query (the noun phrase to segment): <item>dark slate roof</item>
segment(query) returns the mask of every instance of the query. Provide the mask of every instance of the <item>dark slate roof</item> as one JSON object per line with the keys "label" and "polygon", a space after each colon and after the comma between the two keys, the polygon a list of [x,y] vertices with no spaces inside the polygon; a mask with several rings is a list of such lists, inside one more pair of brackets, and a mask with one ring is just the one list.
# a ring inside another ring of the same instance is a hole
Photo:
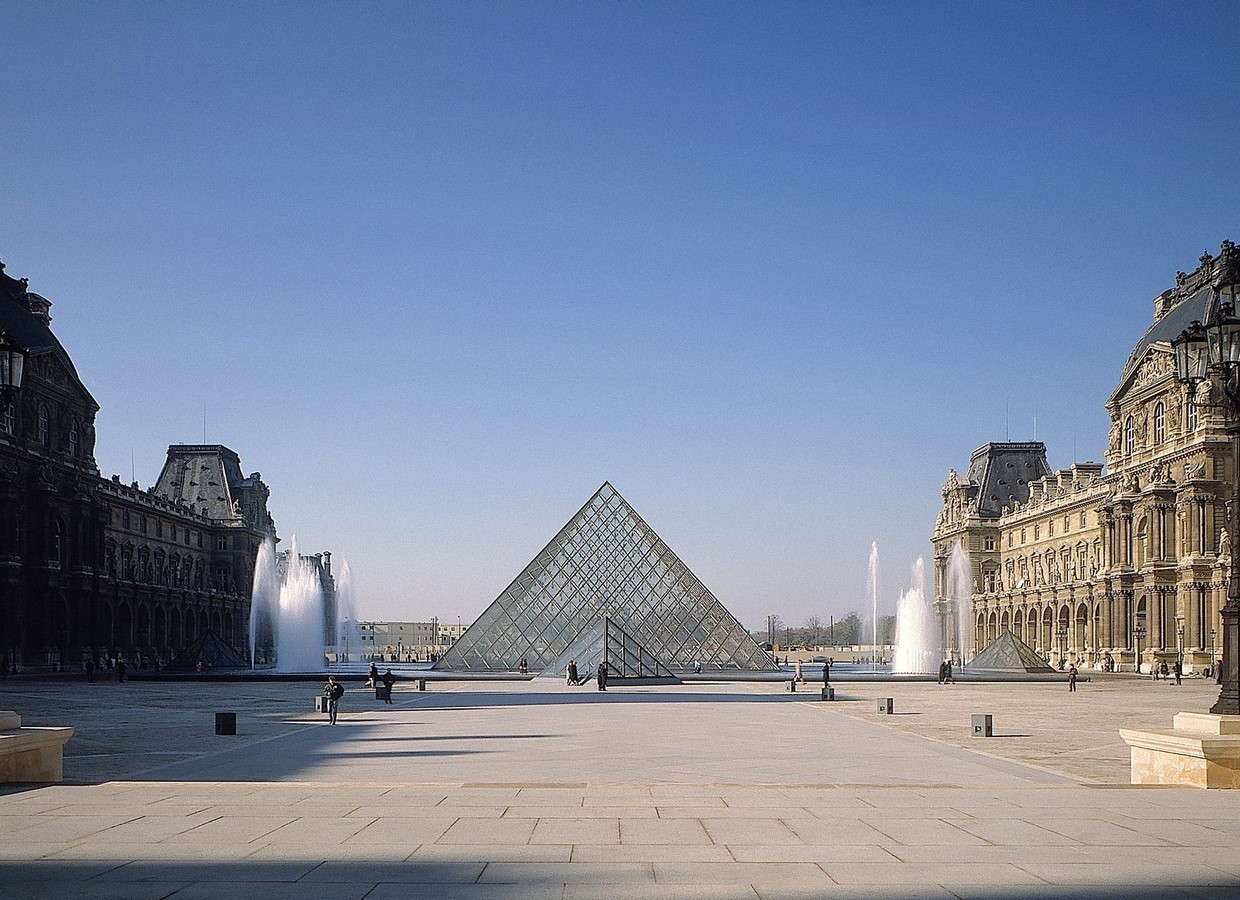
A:
{"label": "dark slate roof", "polygon": [[965,667],[965,672],[984,671],[991,672],[995,671],[1037,673],[1054,672],[1053,668],[1048,664],[1031,648],[1008,631],[1004,631],[988,646],[969,663]]}
{"label": "dark slate roof", "polygon": [[234,501],[239,499],[234,490],[243,480],[239,458],[235,452],[223,445],[171,445],[168,450],[168,457],[153,491],[158,495],[179,504],[194,507],[197,512],[215,520],[234,520],[241,516]]}
{"label": "dark slate roof", "polygon": [[1030,492],[1029,483],[1051,473],[1044,443],[1035,442],[990,442],[972,452],[967,478],[979,486],[978,500],[979,512],[983,517],[999,517],[1004,507],[1013,508],[1018,502],[1022,504],[1029,500]]}
{"label": "dark slate roof", "polygon": [[1120,381],[1120,390],[1145,356],[1149,347],[1156,343],[1169,343],[1194,321],[1203,321],[1206,316],[1205,310],[1210,298],[1211,291],[1208,285],[1203,285],[1169,310],[1148,329],[1138,342],[1125,365]]}
{"label": "dark slate roof", "polygon": [[0,331],[5,331],[16,344],[27,351],[28,355],[47,353],[53,354],[93,403],[93,398],[82,383],[68,354],[48,326],[37,316],[31,313],[27,301],[29,294],[26,281],[12,278],[4,270],[4,264],[0,262]]}

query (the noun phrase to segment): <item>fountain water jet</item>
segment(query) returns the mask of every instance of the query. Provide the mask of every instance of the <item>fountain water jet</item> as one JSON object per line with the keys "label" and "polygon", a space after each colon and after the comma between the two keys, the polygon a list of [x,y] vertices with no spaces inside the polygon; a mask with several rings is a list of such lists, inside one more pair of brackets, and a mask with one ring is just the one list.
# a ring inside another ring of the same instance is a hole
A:
{"label": "fountain water jet", "polygon": [[897,609],[895,648],[892,672],[900,674],[934,674],[942,660],[942,650],[939,627],[932,603],[926,597],[924,559],[918,558],[913,568],[911,588],[900,596]]}
{"label": "fountain water jet", "polygon": [[874,653],[873,661],[877,666],[878,656],[878,641],[877,618],[879,566],[879,556],[877,542],[873,540],[869,560],[869,583],[872,615],[871,620],[871,643]]}
{"label": "fountain water jet", "polygon": [[953,545],[947,564],[944,588],[954,620],[955,627],[953,635],[955,645],[953,649],[957,654],[962,665],[972,659],[976,652],[974,645],[973,605],[972,601],[973,587],[972,565],[967,552],[958,539]]}
{"label": "fountain water jet", "polygon": [[358,623],[354,585],[350,569],[347,562],[342,562],[339,572],[336,576],[336,608],[337,620],[333,635],[336,645],[337,662],[347,663],[352,659],[361,659],[363,651],[360,627]]}

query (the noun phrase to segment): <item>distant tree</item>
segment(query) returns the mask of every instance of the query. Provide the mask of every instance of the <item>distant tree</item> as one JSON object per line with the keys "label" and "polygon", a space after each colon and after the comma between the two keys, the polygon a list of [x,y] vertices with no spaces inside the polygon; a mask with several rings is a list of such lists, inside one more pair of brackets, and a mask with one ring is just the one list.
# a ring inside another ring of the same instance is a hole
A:
{"label": "distant tree", "polygon": [[820,645],[820,633],[822,629],[823,623],[821,618],[817,616],[811,616],[806,620],[804,628],[809,632],[807,643],[813,646]]}
{"label": "distant tree", "polygon": [[895,638],[895,630],[896,620],[895,616],[883,616],[878,619],[877,625],[880,644],[894,644]]}

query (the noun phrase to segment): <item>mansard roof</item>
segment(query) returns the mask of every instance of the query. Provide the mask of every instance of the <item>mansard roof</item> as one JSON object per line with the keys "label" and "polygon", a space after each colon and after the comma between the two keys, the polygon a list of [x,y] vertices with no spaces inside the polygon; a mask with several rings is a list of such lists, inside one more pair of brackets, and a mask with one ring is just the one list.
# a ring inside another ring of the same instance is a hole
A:
{"label": "mansard roof", "polygon": [[26,279],[15,279],[4,272],[5,265],[0,261],[0,331],[6,332],[12,340],[30,356],[50,354],[57,360],[88,401],[97,411],[99,406],[81,380],[68,354],[52,332],[47,322],[31,310],[32,303],[45,307],[51,306],[45,299],[29,291]]}
{"label": "mansard roof", "polygon": [[242,517],[237,489],[248,481],[242,476],[239,456],[224,445],[171,445],[168,450],[168,456],[153,492],[157,495],[178,504],[192,506],[200,513],[214,520],[234,520]]}
{"label": "mansard roof", "polygon": [[1155,298],[1156,317],[1154,322],[1137,343],[1126,363],[1117,388],[1110,399],[1117,400],[1146,356],[1150,346],[1159,343],[1168,344],[1194,321],[1204,321],[1211,294],[1211,284],[1221,262],[1234,252],[1234,244],[1224,241],[1218,258],[1207,252],[1201,255],[1199,267],[1191,273],[1178,272],[1176,278],[1176,286]]}
{"label": "mansard roof", "polygon": [[1037,441],[1027,442],[990,442],[976,449],[971,455],[967,479],[979,486],[978,499],[979,514],[985,518],[995,518],[1001,515],[1004,507],[1011,508],[1029,501],[1030,483],[1051,472],[1046,456],[1045,444]]}

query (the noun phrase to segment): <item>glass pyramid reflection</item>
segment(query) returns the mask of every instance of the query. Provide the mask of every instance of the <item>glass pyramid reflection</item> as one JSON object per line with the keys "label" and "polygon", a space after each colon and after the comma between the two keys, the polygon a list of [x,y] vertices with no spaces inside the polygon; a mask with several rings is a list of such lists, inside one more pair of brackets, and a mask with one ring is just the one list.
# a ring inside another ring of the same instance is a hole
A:
{"label": "glass pyramid reflection", "polygon": [[[610,651],[609,636],[623,636],[651,661],[671,672],[691,670],[700,665],[703,670],[778,671],[772,657],[758,646],[743,627],[608,482],[603,485],[434,666],[438,670],[515,670],[524,658],[530,671],[545,670],[577,645],[587,649],[592,630]],[[584,677],[590,673],[578,657],[579,670]],[[620,669],[608,658],[609,667],[620,677]],[[605,620],[611,619],[615,628],[609,633]]]}
{"label": "glass pyramid reflection", "polygon": [[569,661],[575,661],[581,680],[585,681],[595,674],[600,663],[606,662],[610,678],[675,679],[675,675],[610,617],[601,617],[583,633],[555,660],[545,667],[541,674],[545,676],[564,677]]}

